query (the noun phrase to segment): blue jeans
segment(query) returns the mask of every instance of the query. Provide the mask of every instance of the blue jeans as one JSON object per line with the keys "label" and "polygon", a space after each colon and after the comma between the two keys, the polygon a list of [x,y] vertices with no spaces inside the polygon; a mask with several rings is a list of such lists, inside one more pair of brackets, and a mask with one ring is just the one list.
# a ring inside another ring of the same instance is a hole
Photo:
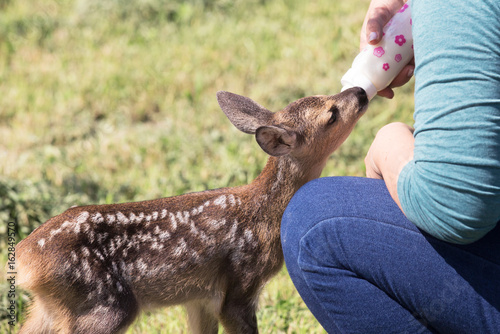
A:
{"label": "blue jeans", "polygon": [[500,224],[479,241],[468,245],[451,244],[437,239],[421,231],[405,217],[390,196],[383,181],[365,178],[345,177],[333,177],[314,180],[300,189],[293,198],[284,214],[282,222],[282,241],[287,269],[294,284],[308,307],[328,333],[500,333]]}

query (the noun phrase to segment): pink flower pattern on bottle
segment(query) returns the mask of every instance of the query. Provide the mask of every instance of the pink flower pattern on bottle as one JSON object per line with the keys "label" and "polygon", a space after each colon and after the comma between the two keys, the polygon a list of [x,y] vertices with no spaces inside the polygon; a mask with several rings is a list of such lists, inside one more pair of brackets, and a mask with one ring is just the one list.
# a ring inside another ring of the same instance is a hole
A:
{"label": "pink flower pattern on bottle", "polygon": [[400,62],[402,59],[402,55],[400,54],[396,54],[395,58],[393,59],[397,62]]}
{"label": "pink flower pattern on bottle", "polygon": [[405,4],[398,12],[398,13],[402,13],[408,8],[408,4]]}
{"label": "pink flower pattern on bottle", "polygon": [[388,71],[390,67],[388,63],[384,63],[383,65],[383,69],[386,71]]}
{"label": "pink flower pattern on bottle", "polygon": [[374,49],[373,54],[377,57],[382,57],[385,53],[384,49],[382,47],[378,47]]}
{"label": "pink flower pattern on bottle", "polygon": [[402,46],[405,42],[406,44],[406,40],[404,36],[404,35],[399,35],[395,37],[395,43],[399,45],[400,46]]}

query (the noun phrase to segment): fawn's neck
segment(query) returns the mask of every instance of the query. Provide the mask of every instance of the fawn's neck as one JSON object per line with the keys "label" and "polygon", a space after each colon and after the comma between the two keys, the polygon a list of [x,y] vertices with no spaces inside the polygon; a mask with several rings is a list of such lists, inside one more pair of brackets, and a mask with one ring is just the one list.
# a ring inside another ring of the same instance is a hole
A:
{"label": "fawn's neck", "polygon": [[305,168],[289,157],[270,157],[265,167],[258,177],[251,184],[241,187],[246,196],[245,202],[250,204],[252,214],[251,225],[259,240],[263,241],[260,256],[265,259],[261,262],[267,264],[262,268],[268,274],[268,278],[275,274],[282,267],[283,261],[283,255],[281,247],[280,229],[282,216],[289,202],[296,191],[306,182],[319,176],[318,171],[321,172],[321,168],[313,169]]}
{"label": "fawn's neck", "polygon": [[284,157],[270,157],[265,167],[258,177],[251,183],[247,186],[247,190],[258,204],[259,202],[260,211],[264,214],[275,216],[274,218],[281,220],[281,217],[285,209],[295,192],[303,185],[307,182],[315,178],[319,177],[319,174],[301,165],[291,157],[286,156]]}

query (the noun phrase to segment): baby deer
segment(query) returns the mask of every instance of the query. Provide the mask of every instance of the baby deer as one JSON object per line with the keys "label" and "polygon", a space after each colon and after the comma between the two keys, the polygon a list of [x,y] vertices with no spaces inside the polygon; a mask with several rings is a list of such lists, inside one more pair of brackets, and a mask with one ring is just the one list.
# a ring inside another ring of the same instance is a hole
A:
{"label": "baby deer", "polygon": [[312,96],[295,101],[279,112],[273,113],[248,98],[227,92],[217,93],[219,105],[232,123],[241,131],[255,135],[258,143],[270,156],[262,173],[249,185],[212,190],[135,203],[73,207],[44,223],[17,246],[19,283],[33,292],[34,299],[28,319],[21,329],[21,333],[124,333],[142,309],[179,304],[186,304],[190,327],[194,333],[217,333],[219,321],[227,333],[257,333],[256,309],[259,294],[265,283],[281,269],[283,260],[280,238],[280,219],[292,196],[303,184],[319,176],[330,154],[343,143],[369,104],[365,92],[359,88],[352,88],[334,96]]}

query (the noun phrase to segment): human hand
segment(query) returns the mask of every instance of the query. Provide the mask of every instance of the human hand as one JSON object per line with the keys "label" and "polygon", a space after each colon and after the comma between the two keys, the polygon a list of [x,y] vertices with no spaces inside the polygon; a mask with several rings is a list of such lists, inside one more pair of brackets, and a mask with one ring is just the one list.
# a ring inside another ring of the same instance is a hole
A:
{"label": "human hand", "polygon": [[[360,49],[362,49],[368,44],[374,45],[380,42],[383,35],[383,28],[387,23],[399,10],[405,3],[405,0],[372,0],[364,20],[360,36]],[[384,97],[391,99],[394,97],[394,92],[391,88],[399,87],[407,83],[413,75],[415,66],[414,59],[412,59],[409,64],[405,66],[388,87],[378,92],[378,95]]]}

